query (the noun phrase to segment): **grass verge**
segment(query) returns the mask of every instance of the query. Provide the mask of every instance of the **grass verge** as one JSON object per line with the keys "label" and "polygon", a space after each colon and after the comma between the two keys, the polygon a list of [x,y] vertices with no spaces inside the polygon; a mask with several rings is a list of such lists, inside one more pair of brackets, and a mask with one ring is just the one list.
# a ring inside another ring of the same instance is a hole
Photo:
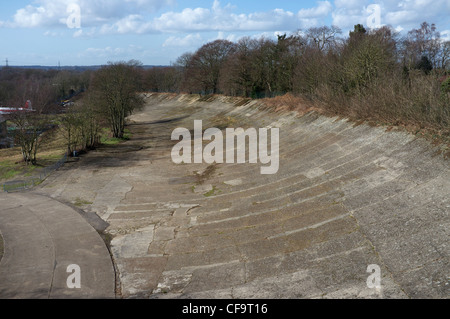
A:
{"label": "grass verge", "polygon": [[7,149],[0,149],[0,184],[13,180],[28,179],[34,176],[39,176],[42,170],[58,162],[64,155],[66,147],[63,133],[58,129],[56,129],[56,133],[52,134],[52,139],[44,142],[38,150],[37,157],[37,165],[26,165],[23,160],[21,149],[20,147],[16,147]]}
{"label": "grass verge", "polygon": [[102,145],[112,146],[115,145],[119,144],[124,141],[130,140],[132,136],[132,135],[129,129],[125,129],[123,138],[118,138],[112,137],[109,129],[108,128],[104,128],[101,133],[100,141]]}

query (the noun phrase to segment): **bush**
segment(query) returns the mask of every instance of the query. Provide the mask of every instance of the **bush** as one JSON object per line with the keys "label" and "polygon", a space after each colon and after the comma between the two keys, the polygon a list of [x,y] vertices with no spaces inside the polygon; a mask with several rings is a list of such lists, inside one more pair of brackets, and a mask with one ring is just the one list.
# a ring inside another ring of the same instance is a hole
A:
{"label": "bush", "polygon": [[441,89],[443,94],[446,94],[450,93],[450,75],[447,79],[442,82]]}

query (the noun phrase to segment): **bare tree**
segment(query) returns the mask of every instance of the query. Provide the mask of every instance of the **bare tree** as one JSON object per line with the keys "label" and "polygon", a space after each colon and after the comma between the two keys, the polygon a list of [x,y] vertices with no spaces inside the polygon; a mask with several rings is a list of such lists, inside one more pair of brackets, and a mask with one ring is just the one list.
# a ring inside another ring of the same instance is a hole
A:
{"label": "bare tree", "polygon": [[79,142],[79,136],[78,129],[81,124],[81,120],[78,113],[73,109],[69,109],[66,113],[61,120],[61,125],[66,142],[67,148],[67,154],[70,156],[76,149]]}
{"label": "bare tree", "polygon": [[291,36],[287,37],[285,33],[284,35],[278,36],[278,40],[276,46],[276,91],[281,93],[292,92],[294,88],[293,80],[295,71],[299,63],[301,57],[304,53],[306,45],[306,39],[299,35],[295,36]]}
{"label": "bare tree", "polygon": [[232,42],[225,40],[217,40],[206,44],[199,49],[191,58],[187,66],[187,73],[186,75],[189,79],[191,86],[191,90],[206,93],[218,93],[219,80],[221,69],[229,54],[233,51],[235,46]]}
{"label": "bare tree", "polygon": [[34,165],[38,162],[36,156],[39,147],[43,141],[47,130],[50,124],[46,115],[56,95],[50,80],[35,76],[31,76],[28,78],[24,78],[17,84],[16,91],[16,95],[14,99],[16,105],[23,106],[27,100],[31,100],[33,109],[32,111],[18,111],[10,115],[10,120],[15,127],[15,142],[21,147],[23,159],[27,165],[31,164]]}
{"label": "bare tree", "polygon": [[342,33],[341,29],[336,26],[324,26],[320,27],[313,27],[308,29],[306,33],[306,37],[311,45],[315,45],[318,50],[322,52],[333,48],[336,44],[338,40],[338,35]]}
{"label": "bare tree", "polygon": [[182,79],[181,74],[177,68],[172,66],[173,67],[155,67],[145,71],[145,85],[147,89],[153,92],[176,92],[179,90],[181,79]]}
{"label": "bare tree", "polygon": [[392,71],[394,71],[397,58],[396,51],[395,38],[396,34],[389,27],[384,27],[379,29],[372,31],[361,38],[357,42],[353,42],[347,47],[342,56],[343,60],[340,70],[347,82],[345,84],[346,89],[355,88],[359,92],[371,84],[376,78],[382,74],[387,74]]}
{"label": "bare tree", "polygon": [[444,41],[441,46],[441,50],[439,56],[438,55],[439,62],[438,64],[440,68],[441,68],[445,71],[446,71],[450,70],[450,41]]}
{"label": "bare tree", "polygon": [[94,148],[99,144],[100,134],[100,130],[102,126],[102,122],[99,111],[91,95],[89,93],[67,111],[62,118],[61,122],[62,122],[63,133],[66,140],[67,150],[68,155],[72,155],[74,151],[82,151]]}
{"label": "bare tree", "polygon": [[14,125],[15,127],[14,135],[15,141],[21,148],[23,158],[24,162],[28,165],[37,165],[37,157],[36,159],[37,152],[42,140],[42,134],[46,126],[44,118],[38,114],[34,114],[23,112],[18,112],[11,115],[10,120]]}
{"label": "bare tree", "polygon": [[132,61],[126,62],[110,63],[99,70],[95,74],[91,85],[92,95],[100,110],[108,120],[114,137],[119,138],[123,138],[126,118],[136,110],[143,106],[143,98],[137,93],[141,88],[141,73],[139,69],[141,65],[138,61]]}
{"label": "bare tree", "polygon": [[189,64],[192,59],[194,54],[189,52],[183,54],[174,62],[172,66],[176,71],[177,84],[178,86],[177,90],[180,91],[186,91],[190,92],[192,85],[190,79],[187,75],[188,72],[187,72]]}
{"label": "bare tree", "polygon": [[254,68],[253,59],[255,51],[258,46],[258,41],[249,37],[245,37],[237,42],[235,49],[227,58],[223,66],[220,79],[220,87],[223,92],[229,95],[240,95],[246,97],[251,96],[253,86],[252,69]]}
{"label": "bare tree", "polygon": [[402,52],[404,64],[411,70],[423,57],[427,57],[432,64],[433,68],[439,68],[439,54],[441,50],[442,42],[440,38],[440,34],[437,30],[436,25],[423,22],[419,29],[414,29],[408,32],[408,33],[402,44]]}
{"label": "bare tree", "polygon": [[258,40],[258,41],[252,57],[252,65],[253,63],[252,74],[253,84],[252,97],[259,97],[272,96],[276,89],[276,76],[277,72],[276,70],[278,62],[276,57],[277,45],[274,41],[268,39],[262,38]]}

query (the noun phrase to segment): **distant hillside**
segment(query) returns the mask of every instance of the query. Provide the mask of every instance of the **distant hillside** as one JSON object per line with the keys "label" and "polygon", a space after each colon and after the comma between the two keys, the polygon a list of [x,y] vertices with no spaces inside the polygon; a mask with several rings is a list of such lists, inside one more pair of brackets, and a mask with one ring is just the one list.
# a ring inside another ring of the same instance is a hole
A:
{"label": "distant hillside", "polygon": [[[9,68],[20,69],[28,69],[49,70],[60,70],[77,71],[82,72],[90,70],[94,71],[99,69],[103,66],[101,65],[85,66],[47,66],[34,65],[30,66],[8,66]],[[165,66],[145,65],[142,67],[145,69],[150,69],[158,67],[163,67]],[[5,67],[0,68],[1,69]]]}

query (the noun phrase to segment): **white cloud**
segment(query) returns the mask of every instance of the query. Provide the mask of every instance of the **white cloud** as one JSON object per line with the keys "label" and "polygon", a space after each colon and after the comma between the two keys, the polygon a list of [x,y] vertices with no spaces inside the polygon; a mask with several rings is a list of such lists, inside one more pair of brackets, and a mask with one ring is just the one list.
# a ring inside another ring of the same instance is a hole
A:
{"label": "white cloud", "polygon": [[96,59],[101,61],[105,61],[106,59],[117,60],[125,60],[129,58],[127,57],[141,55],[143,51],[142,47],[134,45],[130,45],[126,47],[114,47],[108,46],[101,48],[93,48],[93,47],[85,49],[84,51],[78,54],[78,58],[87,59]]}
{"label": "white cloud", "polygon": [[17,11],[14,17],[14,21],[16,26],[21,27],[34,27],[41,26],[46,24],[46,17],[50,18],[54,14],[49,12],[43,7],[34,7],[29,5],[24,8]]}
{"label": "white cloud", "polygon": [[221,40],[227,40],[231,42],[236,42],[243,36],[239,36],[235,34],[231,34],[225,35],[225,32],[219,31],[217,37],[211,40],[212,41],[220,39]]}
{"label": "white cloud", "polygon": [[13,21],[8,24],[11,27],[29,27],[31,28],[35,27],[64,26],[70,14],[66,11],[69,6],[74,4],[80,7],[81,13],[81,19],[83,22],[83,26],[88,27],[97,26],[101,24],[122,19],[127,16],[138,13],[150,13],[155,12],[162,7],[174,4],[174,0],[73,0],[37,0],[35,5],[28,5],[24,8],[18,9],[13,17]]}
{"label": "white cloud", "polygon": [[[218,0],[214,0],[210,8],[186,8],[180,11],[168,11],[154,18],[149,18],[149,13],[165,6],[173,4],[175,0],[74,0],[37,0],[34,5],[29,5],[17,11],[10,26],[25,28],[44,27],[64,27],[68,17],[67,7],[74,2],[80,6],[81,12],[81,27],[94,29],[100,34],[116,33],[121,34],[133,33],[137,34],[158,32],[163,33],[180,32],[187,33],[219,31],[231,32],[238,31],[255,31],[294,30],[298,27],[299,23],[308,24],[318,23],[322,19],[329,15],[332,9],[330,1],[318,1],[317,6],[312,8],[302,9],[297,13],[278,8],[270,11],[245,14],[235,13],[236,7],[229,4],[224,6]],[[90,32],[77,32],[76,36],[86,35]]]}
{"label": "white cloud", "polygon": [[402,26],[401,26],[397,26],[394,30],[399,33],[405,30],[404,29]]}
{"label": "white cloud", "polygon": [[385,24],[396,25],[401,25],[406,29],[417,28],[422,22],[426,21],[430,23],[436,23],[438,27],[449,23],[448,19],[450,12],[450,1],[446,0],[412,0],[394,1],[390,0],[385,2],[385,6],[384,10],[385,14],[384,18],[385,20]]}
{"label": "white cloud", "polygon": [[298,17],[301,19],[306,19],[317,18],[322,17],[323,18],[329,15],[333,9],[333,7],[331,3],[327,1],[319,1],[317,7],[313,8],[305,9],[301,9],[298,13]]}
{"label": "white cloud", "polygon": [[314,18],[316,22],[324,18],[331,13],[332,7],[331,3],[327,1],[319,1],[317,7],[306,9],[302,9],[297,13],[278,8],[265,12],[256,12],[248,14],[237,14],[233,12],[234,7],[229,5],[222,7],[219,1],[215,0],[213,4],[212,8],[187,8],[179,12],[168,12],[153,20],[153,29],[162,32],[196,32],[219,31],[233,32],[252,31],[268,31],[284,29],[295,30],[301,21],[307,22]]}
{"label": "white cloud", "polygon": [[441,39],[444,41],[450,41],[450,30],[445,30],[440,33],[441,35]]}
{"label": "white cloud", "polygon": [[384,17],[386,22],[389,24],[396,24],[400,25],[403,24],[407,24],[407,25],[419,20],[417,19],[420,18],[420,15],[414,11],[410,10],[398,10],[400,11],[387,12]]}
{"label": "white cloud", "polygon": [[367,5],[369,1],[367,0],[362,0],[364,1],[358,0],[337,0],[333,3],[336,7],[337,8],[343,8],[351,10],[354,9],[359,9],[362,7],[367,6]]}
{"label": "white cloud", "polygon": [[305,9],[302,9],[296,14],[302,28],[307,28],[321,25],[325,24],[324,20],[332,13],[333,7],[331,3],[327,1],[319,1],[317,7]]}
{"label": "white cloud", "polygon": [[171,36],[163,43],[163,47],[196,47],[200,44],[202,43],[202,39],[199,33],[195,34],[188,34],[187,36],[183,37],[179,37]]}
{"label": "white cloud", "polygon": [[80,30],[75,31],[73,35],[74,38],[79,38],[79,37],[83,36],[83,31],[82,29],[78,29]]}
{"label": "white cloud", "polygon": [[430,23],[436,23],[437,27],[448,27],[448,18],[450,11],[450,0],[404,0],[400,1],[392,0],[361,1],[351,0],[334,0],[335,9],[332,14],[333,20],[333,24],[338,26],[344,29],[351,28],[356,24],[360,23],[368,26],[368,19],[371,14],[368,9],[371,3],[379,6],[381,10],[381,19],[380,24],[393,26],[398,30],[408,30],[419,27],[422,22],[426,21]]}
{"label": "white cloud", "polygon": [[126,17],[122,19],[121,19],[114,24],[114,27],[118,33],[123,34],[136,32],[134,33],[142,33],[143,27],[145,24],[143,17],[140,15],[130,15]]}
{"label": "white cloud", "polygon": [[367,10],[367,6],[368,1],[341,0],[335,1],[336,9],[333,11],[332,16],[333,19],[332,24],[344,29],[353,28],[354,25],[359,24],[367,25],[366,23],[368,18],[370,14]]}
{"label": "white cloud", "polygon": [[64,35],[64,33],[63,32],[53,31],[47,30],[49,31],[44,32],[44,36],[53,37],[60,37]]}
{"label": "white cloud", "polygon": [[[182,30],[185,31],[204,31],[218,28],[222,24],[223,14],[223,10],[217,10],[217,2],[214,2],[213,9],[199,8],[187,8],[179,12],[168,12],[163,14],[158,18],[154,19],[153,24],[154,29],[167,32],[174,32]],[[217,23],[211,24],[211,20],[215,21]]]}
{"label": "white cloud", "polygon": [[0,27],[13,27],[28,28],[43,27],[47,29],[67,28],[66,24],[68,16],[67,8],[71,4],[79,4],[81,11],[81,26],[83,30],[75,30],[74,37],[85,37],[109,34],[179,33],[168,39],[167,46],[176,39],[181,39],[189,40],[189,35],[201,32],[226,32],[230,33],[249,32],[273,32],[277,30],[287,30],[294,31],[299,28],[304,28],[329,24],[328,18],[332,17],[332,24],[345,29],[352,29],[355,24],[360,23],[367,25],[367,19],[370,14],[366,10],[371,3],[378,4],[381,8],[381,25],[390,25],[408,30],[419,26],[421,22],[426,21],[448,29],[448,14],[450,10],[450,0],[403,0],[399,1],[391,0],[349,0],[317,1],[315,7],[299,9],[298,13],[279,8],[264,12],[242,13],[236,12],[237,8],[229,4],[223,6],[219,0],[211,1],[211,6],[207,8],[199,7],[185,8],[179,11],[168,11],[154,17],[157,11],[162,8],[174,5],[176,0],[36,0],[32,4],[17,10],[11,21],[0,21]]}

